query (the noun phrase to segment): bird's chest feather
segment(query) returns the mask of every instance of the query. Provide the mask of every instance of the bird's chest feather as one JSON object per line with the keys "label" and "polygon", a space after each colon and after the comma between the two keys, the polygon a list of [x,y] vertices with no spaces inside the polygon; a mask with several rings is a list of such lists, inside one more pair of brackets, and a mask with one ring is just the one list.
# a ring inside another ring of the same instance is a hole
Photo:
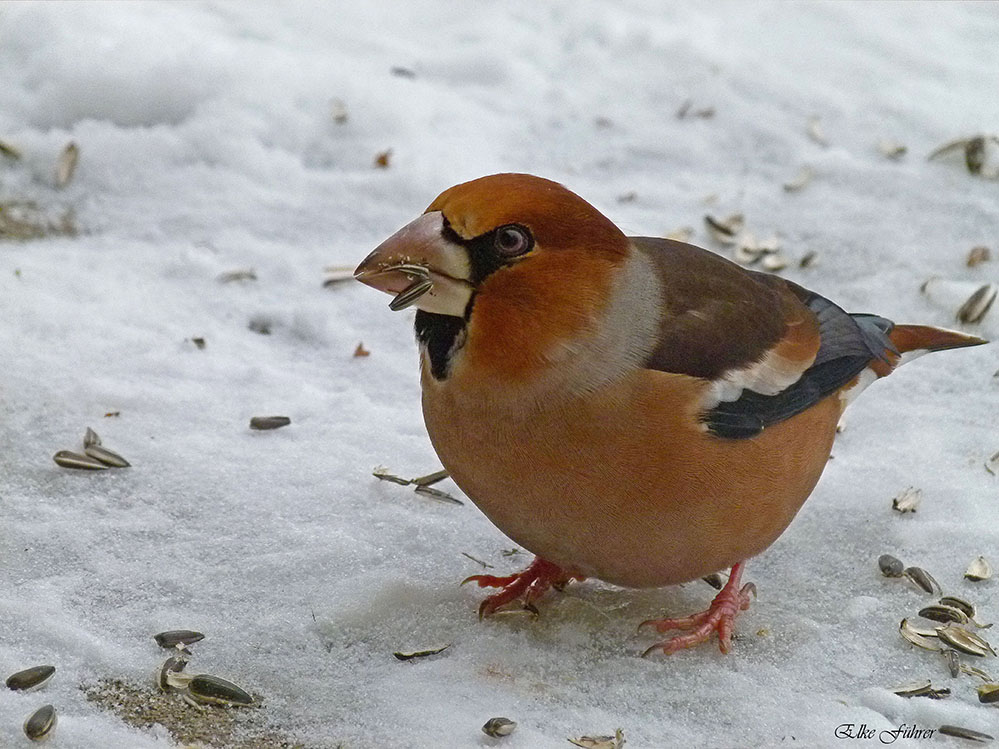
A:
{"label": "bird's chest feather", "polygon": [[750,440],[722,440],[703,431],[691,409],[706,383],[681,375],[639,370],[593,393],[573,398],[517,398],[501,391],[478,390],[423,374],[423,408],[428,432],[442,462],[463,492],[510,538],[536,554],[585,575],[628,586],[648,587],[685,581],[725,567],[763,550],[784,530],[814,486],[828,457],[840,405],[833,399]]}

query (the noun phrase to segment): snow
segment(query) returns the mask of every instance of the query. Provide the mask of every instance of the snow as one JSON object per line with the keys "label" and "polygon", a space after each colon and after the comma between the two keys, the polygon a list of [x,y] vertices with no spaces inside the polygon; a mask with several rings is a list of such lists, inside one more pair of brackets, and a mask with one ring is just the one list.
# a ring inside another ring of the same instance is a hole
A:
{"label": "snow", "polygon": [[[0,9],[0,139],[23,152],[17,161],[0,156],[0,201],[32,200],[52,219],[72,211],[79,234],[0,244],[0,477],[0,673],[42,663],[57,665],[56,677],[38,694],[0,693],[0,747],[27,745],[19,726],[35,707],[51,701],[61,714],[51,747],[168,747],[166,731],[138,731],[85,699],[78,686],[113,677],[148,685],[163,658],[151,635],[175,627],[203,631],[190,668],[225,675],[263,697],[262,717],[279,733],[311,747],[567,747],[566,737],[624,730],[629,747],[834,746],[843,722],[885,729],[955,724],[999,735],[999,712],[977,703],[971,677],[951,680],[939,658],[906,645],[896,625],[931,599],[908,584],[878,575],[876,558],[886,551],[932,572],[946,590],[973,600],[987,622],[999,618],[997,584],[965,582],[962,570],[979,553],[999,564],[998,484],[982,465],[998,449],[999,367],[994,346],[924,357],[866,392],[852,409],[824,478],[789,530],[746,570],[761,597],[740,619],[734,653],[723,657],[714,645],[664,658],[637,657],[655,639],[634,630],[644,618],[695,611],[711,599],[705,584],[637,592],[588,581],[543,601],[538,621],[515,615],[477,622],[478,591],[456,583],[481,569],[464,551],[508,574],[528,561],[473,506],[438,503],[370,476],[375,465],[412,477],[440,467],[423,429],[411,313],[390,313],[384,296],[353,283],[322,288],[324,266],[354,264],[452,184],[495,171],[527,171],[562,181],[632,234],[660,235],[690,224],[697,244],[713,247],[701,217],[741,211],[758,237],[778,232],[792,261],[814,249],[816,265],[784,274],[851,309],[951,328],[960,298],[999,276],[995,260],[969,269],[963,260],[974,244],[999,249],[999,182],[968,174],[959,152],[928,163],[925,156],[943,142],[996,128],[999,10],[991,4],[551,2],[460,5],[428,1],[366,3],[6,3]],[[92,474],[57,468],[50,455],[79,446],[86,425],[132,462],[132,468]],[[885,687],[929,676],[955,693],[942,701],[897,698]],[[56,156],[71,139],[82,152],[74,178],[62,191],[52,185]],[[891,498],[911,484],[924,490],[917,514],[892,512]],[[479,727],[498,714],[520,723],[511,737],[490,740]],[[291,427],[251,433],[251,415],[290,415]],[[402,664],[391,653],[451,644],[449,651]],[[877,153],[881,138],[905,142],[909,152],[896,162]],[[798,193],[781,188],[807,163],[817,176]],[[254,268],[259,280],[219,284],[219,273]],[[995,309],[970,332],[999,336]],[[944,295],[918,291],[932,275],[946,279]],[[714,117],[674,116],[687,99]],[[827,147],[806,133],[819,116]],[[374,168],[375,155],[389,148],[389,168]],[[346,106],[347,122],[333,121],[336,100]],[[269,336],[248,330],[251,319],[269,325]],[[372,355],[351,356],[360,341]]]}

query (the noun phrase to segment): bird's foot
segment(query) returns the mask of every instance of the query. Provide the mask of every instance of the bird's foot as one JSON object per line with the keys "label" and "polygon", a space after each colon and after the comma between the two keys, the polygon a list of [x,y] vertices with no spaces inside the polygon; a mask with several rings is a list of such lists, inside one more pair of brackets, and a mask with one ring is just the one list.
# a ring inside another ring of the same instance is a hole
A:
{"label": "bird's foot", "polygon": [[652,646],[643,653],[643,657],[655,651],[659,650],[668,655],[682,649],[693,647],[710,639],[712,633],[717,632],[720,650],[727,654],[731,646],[731,637],[735,619],[741,611],[749,608],[751,596],[755,597],[755,585],[748,583],[739,589],[742,567],[741,562],[733,566],[728,582],[716,596],[707,610],[685,617],[648,620],[639,626],[651,626],[661,633],[671,630],[692,630],[687,634],[676,636]]}
{"label": "bird's foot", "polygon": [[483,600],[479,608],[480,619],[490,615],[503,605],[521,598],[525,610],[536,612],[533,602],[543,596],[550,587],[559,590],[573,580],[580,580],[584,578],[569,573],[556,565],[537,556],[528,567],[520,572],[510,576],[474,575],[465,579],[461,583],[475,582],[480,587],[498,587],[503,589],[496,593]]}

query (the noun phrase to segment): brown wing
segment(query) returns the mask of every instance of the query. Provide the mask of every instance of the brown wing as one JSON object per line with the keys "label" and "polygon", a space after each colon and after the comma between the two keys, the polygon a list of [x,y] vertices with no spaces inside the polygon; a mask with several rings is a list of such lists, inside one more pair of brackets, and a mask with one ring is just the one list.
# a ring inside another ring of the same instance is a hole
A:
{"label": "brown wing", "polygon": [[848,383],[874,359],[883,359],[892,346],[887,336],[893,323],[872,315],[850,315],[822,296],[775,276],[749,271],[711,252],[679,242],[649,238],[632,238],[633,246],[651,258],[660,274],[664,297],[664,314],[659,345],[647,359],[647,368],[691,375],[712,381],[713,387],[702,418],[710,431],[725,438],[752,437],[768,426],[794,416]]}

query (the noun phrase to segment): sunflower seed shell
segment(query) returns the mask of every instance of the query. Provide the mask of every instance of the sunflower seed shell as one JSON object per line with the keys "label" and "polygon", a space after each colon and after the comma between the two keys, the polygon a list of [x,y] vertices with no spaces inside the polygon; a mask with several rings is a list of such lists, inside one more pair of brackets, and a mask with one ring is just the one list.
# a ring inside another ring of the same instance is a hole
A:
{"label": "sunflower seed shell", "polygon": [[188,630],[173,630],[159,633],[154,635],[154,639],[161,648],[167,649],[174,648],[180,645],[186,646],[203,640],[205,636],[200,632]]}
{"label": "sunflower seed shell", "polygon": [[110,467],[128,467],[132,464],[115,452],[100,445],[92,445],[85,448],[85,454],[90,457]]}
{"label": "sunflower seed shell", "polygon": [[960,652],[981,657],[988,655],[996,656],[995,652],[987,641],[975,634],[953,624],[949,624],[944,626],[936,628],[938,638]]}
{"label": "sunflower seed shell", "polygon": [[48,736],[55,727],[57,720],[56,711],[52,705],[44,705],[29,716],[23,725],[23,729],[26,736],[33,741],[40,741]]}
{"label": "sunflower seed shell", "polygon": [[992,574],[991,566],[984,556],[979,556],[969,564],[964,576],[971,581],[983,581],[991,578]]}
{"label": "sunflower seed shell", "polygon": [[85,455],[65,450],[56,453],[53,457],[54,462],[58,465],[65,468],[84,470],[105,470],[109,467],[103,463]]}
{"label": "sunflower seed shell", "polygon": [[225,706],[248,706],[254,703],[253,696],[234,683],[216,676],[205,674],[198,674],[191,679],[187,686],[187,693],[194,701],[203,704],[215,704]]}
{"label": "sunflower seed shell", "polygon": [[41,665],[22,670],[8,677],[5,682],[8,689],[15,691],[30,691],[38,689],[48,682],[53,676],[56,670],[55,666],[47,665]]}
{"label": "sunflower seed shell", "polygon": [[957,726],[949,725],[945,724],[940,726],[937,730],[942,735],[952,736],[982,743],[986,743],[993,740],[994,737],[988,734]]}
{"label": "sunflower seed shell", "polygon": [[901,577],[905,568],[901,561],[895,557],[889,554],[882,554],[878,560],[878,565],[881,572],[884,576],[894,578]]}
{"label": "sunflower seed shell", "polygon": [[516,722],[504,717],[495,717],[487,721],[482,727],[482,732],[491,737],[498,738],[508,736],[518,727]]}
{"label": "sunflower seed shell", "polygon": [[993,683],[987,683],[978,686],[977,690],[979,702],[986,704],[992,704],[999,703],[999,684]]}
{"label": "sunflower seed shell", "polygon": [[941,594],[941,588],[938,582],[926,571],[919,567],[909,567],[904,570],[903,574],[918,587],[928,594]]}

